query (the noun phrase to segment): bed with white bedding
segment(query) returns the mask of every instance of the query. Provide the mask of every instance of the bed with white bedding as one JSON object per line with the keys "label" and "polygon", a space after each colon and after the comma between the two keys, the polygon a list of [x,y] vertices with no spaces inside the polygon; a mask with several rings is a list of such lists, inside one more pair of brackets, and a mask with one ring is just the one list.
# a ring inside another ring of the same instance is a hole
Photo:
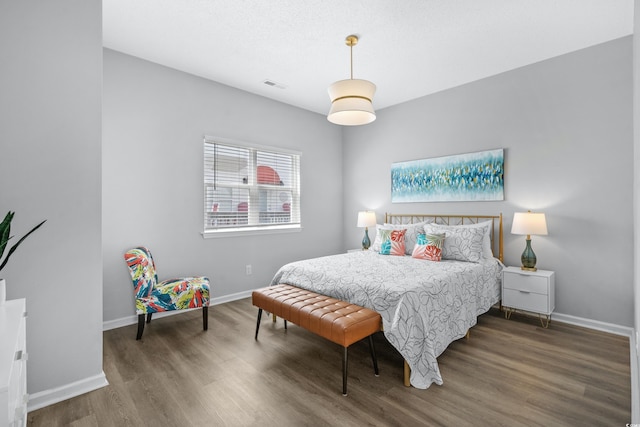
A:
{"label": "bed with white bedding", "polygon": [[[400,352],[411,369],[410,383],[417,388],[427,389],[432,383],[443,384],[436,359],[451,342],[464,336],[470,328],[476,324],[478,316],[500,301],[500,282],[502,266],[502,216],[464,216],[386,215],[387,222],[401,222],[409,218],[413,223],[398,224],[394,227],[407,228],[407,253],[411,252],[415,243],[415,234],[423,232],[425,224],[444,223],[438,230],[449,237],[448,248],[446,236],[442,260],[438,262],[415,258],[408,254],[401,256],[381,255],[376,248],[377,239],[371,249],[289,263],[278,270],[271,284],[285,283],[375,310],[382,316],[385,337]],[[495,221],[499,221],[499,258],[492,257]],[[482,241],[474,228],[489,219],[491,233],[487,233],[484,225]]]}

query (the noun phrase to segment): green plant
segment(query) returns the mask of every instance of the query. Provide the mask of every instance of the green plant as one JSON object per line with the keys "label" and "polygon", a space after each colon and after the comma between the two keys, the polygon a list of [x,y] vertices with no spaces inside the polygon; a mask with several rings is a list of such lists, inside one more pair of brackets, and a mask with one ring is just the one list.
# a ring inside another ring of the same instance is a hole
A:
{"label": "green plant", "polygon": [[[4,252],[9,240],[14,237],[10,235],[10,230],[11,222],[15,213],[10,211],[9,211],[0,225],[0,260],[2,259]],[[46,219],[39,224],[32,229],[25,235],[15,244],[10,248],[6,256],[0,265],[0,271],[4,268],[8,261],[10,257],[15,251],[20,244],[32,233],[45,223]]]}

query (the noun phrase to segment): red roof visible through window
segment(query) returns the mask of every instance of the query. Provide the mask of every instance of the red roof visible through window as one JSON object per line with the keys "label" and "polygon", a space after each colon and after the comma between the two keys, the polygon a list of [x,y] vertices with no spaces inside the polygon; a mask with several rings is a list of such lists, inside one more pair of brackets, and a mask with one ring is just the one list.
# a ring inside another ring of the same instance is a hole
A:
{"label": "red roof visible through window", "polygon": [[278,174],[274,169],[268,166],[259,165],[257,168],[257,178],[258,184],[262,184],[283,185]]}

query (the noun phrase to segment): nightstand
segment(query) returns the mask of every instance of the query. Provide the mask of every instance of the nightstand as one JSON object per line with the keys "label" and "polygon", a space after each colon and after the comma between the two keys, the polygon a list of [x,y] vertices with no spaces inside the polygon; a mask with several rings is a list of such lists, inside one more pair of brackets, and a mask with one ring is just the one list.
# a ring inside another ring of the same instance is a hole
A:
{"label": "nightstand", "polygon": [[[502,305],[505,310],[505,318],[509,319],[514,311],[520,310],[537,313],[544,328],[548,327],[550,321],[550,317],[555,308],[555,272],[544,270],[531,271],[523,270],[518,267],[507,267],[503,270],[502,281]],[[542,316],[545,316],[544,321]]]}

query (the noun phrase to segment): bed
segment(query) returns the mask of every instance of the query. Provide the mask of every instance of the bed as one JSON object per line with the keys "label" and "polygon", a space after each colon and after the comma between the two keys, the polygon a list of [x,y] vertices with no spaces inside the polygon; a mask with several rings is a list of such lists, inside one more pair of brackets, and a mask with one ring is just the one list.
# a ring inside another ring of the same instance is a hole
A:
{"label": "bed", "polygon": [[[384,335],[405,359],[405,367],[410,368],[410,385],[424,390],[432,384],[444,384],[436,359],[450,343],[465,336],[471,327],[475,325],[478,317],[500,301],[503,244],[502,215],[494,216],[385,214],[385,223],[376,226],[376,239],[369,251],[351,251],[347,253],[293,262],[281,267],[272,280],[271,285],[283,283],[332,297],[375,310],[382,316]],[[435,237],[444,235],[441,245],[441,261],[413,257],[420,252],[425,237],[418,234]],[[395,235],[402,234],[405,242],[403,254],[383,255],[390,234]]]}

